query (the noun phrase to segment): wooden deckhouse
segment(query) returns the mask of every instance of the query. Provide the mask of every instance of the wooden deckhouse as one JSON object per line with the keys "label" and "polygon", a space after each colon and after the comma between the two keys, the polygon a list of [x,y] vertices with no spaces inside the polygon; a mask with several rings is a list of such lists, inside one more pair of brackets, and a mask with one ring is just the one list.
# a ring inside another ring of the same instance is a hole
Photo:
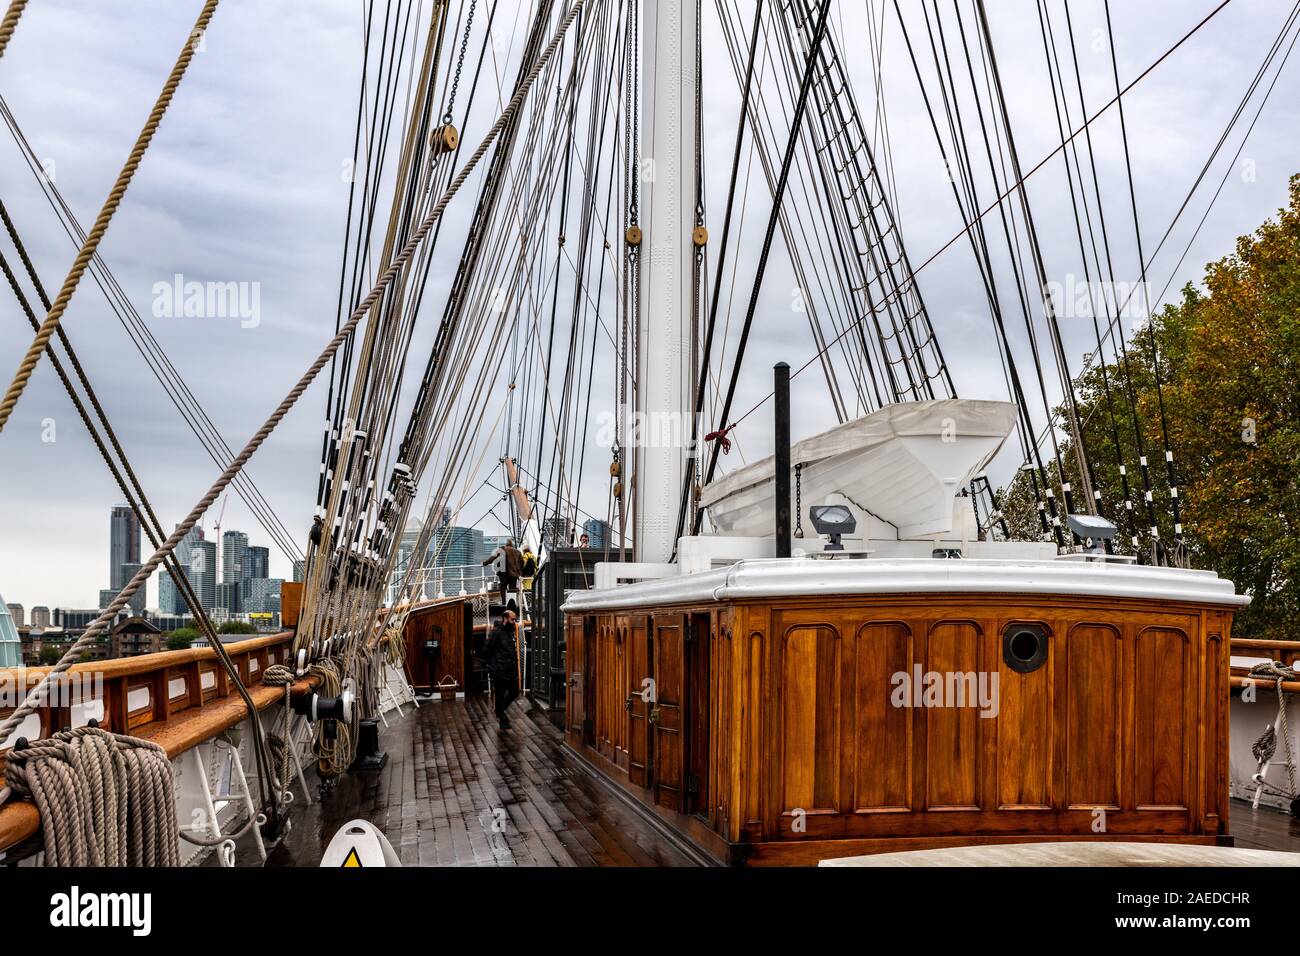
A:
{"label": "wooden deckhouse", "polygon": [[[587,761],[723,863],[810,864],[822,859],[890,850],[1023,841],[1154,840],[1209,844],[1227,840],[1228,641],[1233,609],[1243,600],[1212,574],[1159,568],[1054,562],[798,559],[742,562],[733,568],[573,595],[566,606],[569,683],[566,740]],[[997,676],[996,708],[983,707],[968,677],[966,702],[899,693],[918,674]]]}

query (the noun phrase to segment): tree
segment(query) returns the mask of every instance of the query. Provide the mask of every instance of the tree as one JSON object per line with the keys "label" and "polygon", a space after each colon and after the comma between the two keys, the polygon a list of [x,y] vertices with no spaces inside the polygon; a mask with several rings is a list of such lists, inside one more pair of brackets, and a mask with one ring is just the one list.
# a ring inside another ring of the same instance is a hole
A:
{"label": "tree", "polygon": [[[1143,552],[1150,546],[1137,448],[1138,427],[1151,468],[1153,502],[1162,543],[1173,543],[1171,498],[1164,470],[1160,401],[1162,396],[1170,446],[1175,457],[1188,559],[1192,566],[1212,569],[1252,596],[1252,604],[1238,614],[1236,632],[1244,636],[1286,635],[1300,610],[1300,484],[1295,477],[1300,458],[1300,218],[1300,174],[1290,180],[1289,204],[1252,234],[1240,238],[1233,253],[1207,266],[1203,291],[1187,285],[1178,303],[1166,306],[1130,338],[1127,369],[1122,357],[1090,370],[1076,382],[1084,443],[1103,497],[1103,512],[1120,527],[1121,548],[1131,552],[1130,538],[1137,533]],[[1039,527],[1029,475],[1021,472],[1002,492],[1012,534],[1037,536]],[[1127,516],[1118,461],[1127,464],[1133,520]],[[1072,450],[1061,448],[1067,479],[1077,482]],[[1051,482],[1059,488],[1054,462],[1045,461]],[[1156,350],[1163,395],[1155,387]]]}
{"label": "tree", "polygon": [[192,646],[193,642],[201,637],[200,632],[196,629],[187,627],[177,629],[164,635],[167,648],[171,650],[187,649]]}
{"label": "tree", "polygon": [[39,658],[42,665],[51,666],[57,663],[62,655],[63,649],[57,646],[49,645],[43,645],[40,652]]}
{"label": "tree", "polygon": [[252,624],[241,621],[228,621],[222,623],[217,630],[218,634],[256,634],[257,630]]}

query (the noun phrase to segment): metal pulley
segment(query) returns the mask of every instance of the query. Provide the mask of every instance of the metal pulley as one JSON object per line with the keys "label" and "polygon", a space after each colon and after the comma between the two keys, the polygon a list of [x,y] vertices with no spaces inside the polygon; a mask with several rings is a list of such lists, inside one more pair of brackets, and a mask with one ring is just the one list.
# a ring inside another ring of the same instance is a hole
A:
{"label": "metal pulley", "polygon": [[433,157],[441,156],[455,151],[459,144],[459,134],[457,128],[450,123],[444,123],[433,130],[430,135],[430,147]]}

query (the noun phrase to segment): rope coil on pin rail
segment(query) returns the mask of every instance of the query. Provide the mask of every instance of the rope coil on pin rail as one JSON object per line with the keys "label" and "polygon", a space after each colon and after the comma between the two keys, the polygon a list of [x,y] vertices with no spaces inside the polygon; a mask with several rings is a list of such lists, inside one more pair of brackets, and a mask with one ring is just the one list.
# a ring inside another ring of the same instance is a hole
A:
{"label": "rope coil on pin rail", "polygon": [[105,731],[96,726],[85,726],[30,743],[23,740],[9,752],[4,778],[15,795],[32,798],[40,814],[46,866],[180,866],[173,774],[166,752],[154,742]]}
{"label": "rope coil on pin rail", "polygon": [[103,632],[104,628],[174,549],[276,427],[393,281],[441,217],[448,204],[520,106],[586,0],[575,0],[551,40],[474,153],[423,222],[380,276],[370,294],[362,300],[349,318],[271,415],[159,549],[144,563],[136,574],[29,693],[17,709],[0,723],[0,744],[7,740],[20,723],[44,700],[51,683],[70,668],[81,652]]}
{"label": "rope coil on pin rail", "polygon": [[[35,368],[45,347],[62,318],[76,290],[123,198],[180,83],[220,0],[206,0],[193,29],[190,33],[160,94],[89,234],[73,264],[51,309],[23,359],[0,405],[0,431],[7,423]],[[0,33],[0,44],[8,38]]]}

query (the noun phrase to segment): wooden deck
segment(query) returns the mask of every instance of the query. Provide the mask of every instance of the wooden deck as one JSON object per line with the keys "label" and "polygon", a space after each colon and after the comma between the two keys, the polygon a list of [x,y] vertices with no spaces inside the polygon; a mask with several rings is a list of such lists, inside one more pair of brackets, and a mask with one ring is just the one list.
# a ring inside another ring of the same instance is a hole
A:
{"label": "wooden deck", "polygon": [[[547,714],[523,702],[513,706],[513,727],[500,732],[487,699],[472,696],[462,701],[426,702],[381,733],[381,742],[390,759],[382,771],[367,778],[345,775],[323,806],[313,794],[312,806],[293,810],[293,831],[270,853],[269,866],[317,866],[326,844],[337,829],[352,819],[367,819],[386,833],[405,866],[697,866],[704,858],[630,804],[628,798],[595,775],[563,748],[561,733]],[[1231,807],[1231,830],[1238,848],[1300,852],[1300,821],[1267,807],[1253,812],[1248,803],[1234,800]],[[239,841],[238,863],[244,867],[260,863],[250,836]]]}
{"label": "wooden deck", "polygon": [[[381,744],[390,757],[383,770],[365,779],[346,774],[326,800],[292,812],[293,830],[270,854],[268,866],[317,866],[330,837],[346,822],[363,817],[385,832],[405,866],[690,866],[703,859],[631,806],[627,798],[592,774],[563,749],[561,736],[543,711],[532,709],[526,701],[512,706],[512,729],[498,730],[489,699],[473,696],[461,701],[425,702],[414,712],[406,706],[406,716],[381,733]],[[250,836],[239,841],[238,863],[249,867],[260,863]]]}

